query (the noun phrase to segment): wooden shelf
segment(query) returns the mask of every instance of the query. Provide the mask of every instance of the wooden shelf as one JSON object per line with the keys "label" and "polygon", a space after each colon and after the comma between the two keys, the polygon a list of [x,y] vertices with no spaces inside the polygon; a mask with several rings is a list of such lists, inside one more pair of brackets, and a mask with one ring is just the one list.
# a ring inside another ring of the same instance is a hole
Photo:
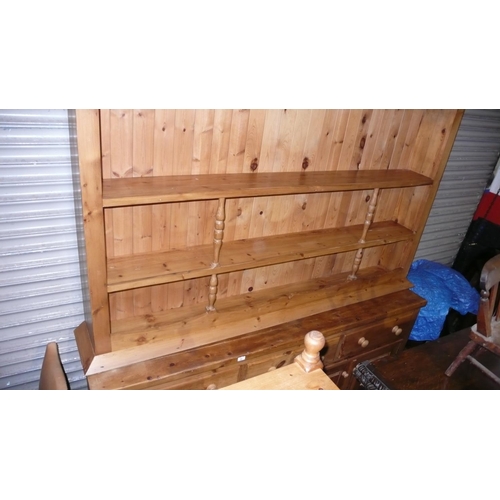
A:
{"label": "wooden shelf", "polygon": [[162,284],[242,270],[317,257],[399,242],[413,239],[414,233],[392,221],[372,223],[364,244],[359,241],[364,225],[357,225],[341,228],[309,231],[243,240],[230,241],[223,244],[219,266],[212,269],[213,246],[209,245],[191,247],[186,249],[152,253],[108,259],[108,293],[147,286]]}
{"label": "wooden shelf", "polygon": [[199,305],[174,309],[159,314],[142,316],[113,321],[111,325],[112,352],[99,357],[99,366],[92,370],[107,370],[127,365],[133,358],[135,362],[191,349],[291,321],[410,288],[412,284],[406,279],[403,269],[388,271],[379,267],[359,270],[358,278],[352,281],[347,280],[348,273],[343,273],[327,278],[322,278],[263,290],[222,299],[216,302],[217,312],[207,313],[204,305]]}
{"label": "wooden shelf", "polygon": [[[281,353],[269,331],[276,328],[289,343],[293,322],[297,338],[313,329],[318,315],[325,315],[324,327],[335,324],[342,308],[349,317],[351,334],[360,330],[377,335],[363,357],[392,352],[395,336],[386,334],[386,319],[375,320],[388,311],[379,304],[385,300],[395,322],[415,317],[420,306],[413,303],[402,320],[390,299],[413,286],[406,278],[440,182],[463,112],[454,110],[76,110],[79,175],[75,175],[75,194],[81,201],[80,255],[84,277],[85,322],[74,332],[88,383],[100,388],[205,388],[216,383],[226,385],[289,362],[287,349]],[[345,351],[336,336],[335,363],[350,363],[351,345]],[[337,254],[330,267],[306,265],[309,260]],[[202,286],[160,286],[194,279]],[[269,267],[274,273],[272,281],[253,269]],[[239,358],[255,356],[246,366]],[[254,336],[260,340],[248,344],[246,338]],[[164,311],[167,304],[180,307]]]}
{"label": "wooden shelf", "polygon": [[361,190],[377,188],[396,188],[429,185],[433,183],[432,179],[409,170],[348,170],[331,172],[290,172],[243,174],[216,174],[164,176],[103,179],[103,205],[106,208],[174,202],[207,200],[222,198],[237,198],[262,196]]}

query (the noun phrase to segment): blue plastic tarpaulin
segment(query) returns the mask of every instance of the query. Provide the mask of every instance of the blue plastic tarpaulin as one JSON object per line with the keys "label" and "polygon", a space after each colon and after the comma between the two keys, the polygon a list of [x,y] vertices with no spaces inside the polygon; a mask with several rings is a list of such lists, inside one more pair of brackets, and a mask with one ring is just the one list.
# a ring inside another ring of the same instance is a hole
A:
{"label": "blue plastic tarpaulin", "polygon": [[479,294],[459,272],[441,264],[422,259],[413,262],[408,275],[409,280],[414,286],[410,289],[428,301],[427,305],[421,309],[409,337],[411,340],[422,341],[434,340],[438,338],[442,330],[445,320],[450,308],[462,314],[472,313],[477,314],[479,302]]}

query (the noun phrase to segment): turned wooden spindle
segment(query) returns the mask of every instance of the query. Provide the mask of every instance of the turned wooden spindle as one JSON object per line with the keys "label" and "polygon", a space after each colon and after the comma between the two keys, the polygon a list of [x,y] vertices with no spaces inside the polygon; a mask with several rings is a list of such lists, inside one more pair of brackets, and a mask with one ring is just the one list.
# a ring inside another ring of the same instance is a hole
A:
{"label": "turned wooden spindle", "polygon": [[214,238],[214,248],[213,261],[211,267],[212,269],[219,266],[219,259],[223,238],[225,223],[225,199],[220,197],[215,219]]}
{"label": "turned wooden spindle", "polygon": [[295,362],[307,373],[317,369],[323,369],[323,364],[321,361],[319,353],[325,344],[325,338],[321,332],[314,330],[307,333],[304,339],[305,348],[304,351],[295,358]]}
{"label": "turned wooden spindle", "polygon": [[361,238],[359,242],[364,244],[369,229],[373,220],[374,215],[377,204],[379,192],[379,188],[375,188],[372,195],[368,209],[364,224],[363,232]]}
{"label": "turned wooden spindle", "polygon": [[216,274],[213,274],[210,279],[209,288],[209,293],[208,297],[209,303],[206,307],[206,311],[208,312],[212,312],[216,311],[216,310],[215,306],[214,306],[217,294],[218,284],[218,278]]}
{"label": "turned wooden spindle", "polygon": [[351,273],[348,277],[349,281],[357,279],[357,278],[356,274],[359,269],[362,259],[363,254],[363,250],[364,249],[360,248],[357,251],[356,256],[355,256],[352,268]]}
{"label": "turned wooden spindle", "polygon": [[[361,237],[358,242],[360,244],[365,244],[368,231],[372,223],[375,211],[377,204],[379,192],[379,188],[375,188],[372,195],[365,219],[363,230]],[[356,274],[359,269],[362,259],[364,251],[364,248],[359,248],[354,259],[351,273],[348,277],[348,280],[354,280],[357,278]]]}

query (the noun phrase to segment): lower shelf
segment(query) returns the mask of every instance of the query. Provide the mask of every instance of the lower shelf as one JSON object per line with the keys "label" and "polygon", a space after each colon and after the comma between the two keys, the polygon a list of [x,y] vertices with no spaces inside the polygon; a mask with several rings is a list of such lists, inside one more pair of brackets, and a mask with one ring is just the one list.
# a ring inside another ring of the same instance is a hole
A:
{"label": "lower shelf", "polygon": [[[425,300],[407,289],[380,297],[331,310],[257,331],[233,337],[179,352],[143,359],[143,349],[139,347],[93,357],[85,367],[90,389],[205,389],[215,385],[219,388],[265,373],[269,370],[289,365],[303,349],[305,333],[315,329],[322,331],[327,342],[321,354],[327,374],[335,367],[339,367],[339,376],[354,359],[366,359],[378,356],[380,350],[384,355],[390,353],[395,342],[403,344],[421,307],[425,305]],[[358,345],[357,351],[352,349],[353,340],[362,336],[370,341],[370,346]],[[84,324],[78,329],[77,341],[82,360]],[[393,324],[402,325],[403,335],[394,334]],[[128,358],[128,362],[122,366],[118,366],[117,360],[123,361]]]}
{"label": "lower shelf", "polygon": [[128,348],[162,343],[162,352],[177,352],[223,339],[257,330],[329,310],[411,287],[410,283],[404,278],[401,270],[388,272],[378,268],[372,268],[359,272],[357,280],[347,281],[348,273],[273,288],[223,299],[217,302],[217,311],[208,314],[204,305],[200,305],[175,309],[159,314],[136,317],[112,322],[111,329],[112,350],[117,351]]}
{"label": "lower shelf", "polygon": [[181,352],[253,332],[348,305],[379,297],[410,288],[412,284],[406,279],[402,268],[391,271],[376,267],[359,270],[357,280],[347,281],[348,272],[333,277],[317,279],[228,298],[217,302],[217,312],[207,313],[204,306],[198,306],[175,309],[154,316],[150,315],[112,322],[112,352],[98,356],[100,362],[90,365],[90,374],[126,366],[132,362],[138,362]]}

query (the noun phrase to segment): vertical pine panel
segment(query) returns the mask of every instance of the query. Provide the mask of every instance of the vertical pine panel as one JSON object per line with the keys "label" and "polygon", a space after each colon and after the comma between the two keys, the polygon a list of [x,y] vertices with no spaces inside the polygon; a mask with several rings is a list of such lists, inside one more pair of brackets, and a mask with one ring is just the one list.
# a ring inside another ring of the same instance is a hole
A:
{"label": "vertical pine panel", "polygon": [[[319,170],[334,170],[332,150],[340,129],[339,124],[343,115],[342,111],[336,110],[328,110],[325,115],[318,147],[318,152],[315,164]],[[309,218],[306,222],[307,229],[319,229],[329,227],[333,227],[334,223],[332,215],[336,215],[335,202],[339,196],[330,193],[318,194],[318,208],[317,213],[309,209],[308,212]],[[334,256],[326,256],[315,259],[313,268],[311,274],[311,278],[315,278],[328,275],[333,265]]]}
{"label": "vertical pine panel", "polygon": [[404,110],[389,110],[384,112],[384,117],[375,145],[372,161],[372,168],[384,170],[389,168],[392,156],[394,151],[396,140],[398,136],[404,114]]}
{"label": "vertical pine panel", "polygon": [[283,172],[288,171],[291,144],[293,139],[293,135],[297,111],[292,109],[285,109],[282,113],[280,133],[276,147],[275,158],[275,166],[272,171],[279,172]]}
{"label": "vertical pine panel", "polygon": [[[408,141],[412,141],[417,129],[421,116],[421,111],[409,110],[403,110],[402,117],[397,132],[395,131],[394,145],[392,148],[392,154],[389,161],[389,169],[406,168],[405,161],[406,150]],[[377,209],[376,216],[378,220],[397,220],[397,207],[402,194],[401,190],[396,190],[383,190],[380,195],[380,201]],[[384,248],[381,252],[385,252]]]}
{"label": "vertical pine panel", "polygon": [[233,112],[232,110],[214,110],[214,121],[210,159],[210,173],[226,173],[227,169],[227,164],[229,152],[229,145],[232,122]]}
{"label": "vertical pine panel", "polygon": [[[246,139],[244,159],[244,163],[245,171],[251,172],[256,175],[260,172],[264,171],[262,165],[262,149],[266,115],[266,110],[250,110]],[[245,218],[240,217],[239,222],[246,222],[238,227],[238,238],[248,238],[262,236],[263,226],[264,221],[262,212],[264,212],[264,200],[257,198],[248,198],[239,200],[238,205],[238,209]],[[260,269],[254,269],[244,272],[241,277],[242,281],[240,287],[241,293],[245,293],[250,289],[256,289],[256,277],[259,273]]]}
{"label": "vertical pine panel", "polygon": [[[284,113],[283,110],[275,109],[266,111],[262,137],[260,159],[258,168],[260,172],[272,172],[275,168],[276,153],[281,131],[282,118]],[[252,225],[250,228],[249,237],[255,237],[268,234],[269,221],[273,208],[273,198],[269,197],[258,197],[254,199],[253,208],[254,215]],[[269,271],[267,267],[259,270],[251,276],[254,281],[252,289],[258,290],[266,287],[267,285]]]}
{"label": "vertical pine panel", "polygon": [[[175,110],[155,110],[154,125],[153,156],[153,175],[157,176],[172,175],[173,169],[173,150],[175,123]],[[159,204],[152,206],[152,250],[155,251],[170,249],[171,231],[170,223],[171,219],[171,204]],[[151,308],[153,313],[161,312],[168,309],[168,296],[166,286],[159,286],[151,287]]]}
{"label": "vertical pine panel", "polygon": [[111,351],[111,344],[109,334],[110,326],[109,303],[105,288],[107,274],[105,248],[105,233],[102,200],[102,175],[100,171],[101,161],[100,127],[98,110],[78,110],[76,114],[76,122],[79,130],[77,139],[79,154],[80,176],[80,185],[84,202],[83,213],[83,227],[85,235],[85,251],[88,261],[92,263],[87,276],[89,290],[91,315],[85,315],[88,322],[94,349],[97,355]]}
{"label": "vertical pine panel", "polygon": [[[150,110],[134,110],[133,137],[133,177],[145,177],[152,176],[153,172],[154,156],[154,111]],[[133,241],[133,250],[134,254],[140,254],[152,251],[152,206],[133,207],[133,228],[134,232]],[[134,306],[134,315],[151,314],[151,289],[146,287],[141,289],[134,290],[133,294]]]}
{"label": "vertical pine panel", "polygon": [[[109,149],[111,170],[108,174],[111,178],[122,177],[131,177],[133,169],[133,110],[109,110]],[[112,209],[113,225],[112,247],[114,256],[133,255],[133,226],[131,222],[133,218],[133,209],[129,207]],[[126,292],[119,294],[110,294],[111,319],[120,319],[133,315],[134,309],[133,292]]]}
{"label": "vertical pine panel", "polygon": [[195,110],[195,117],[193,143],[193,169],[192,173],[206,174],[210,173],[210,162],[212,155],[212,146],[214,130],[214,124],[215,110]]}
{"label": "vertical pine panel", "polygon": [[263,134],[261,144],[261,150],[259,166],[259,172],[270,172],[274,171],[274,167],[276,155],[276,151],[281,131],[281,128],[283,111],[278,109],[274,109],[272,110],[266,110],[265,121],[263,125]]}
{"label": "vertical pine panel", "polygon": [[347,129],[347,125],[350,120],[351,111],[347,110],[342,110],[338,112],[338,116],[333,134],[333,143],[330,152],[330,158],[329,160],[330,170],[335,170],[348,169],[348,166],[340,163],[341,156],[344,145]]}
{"label": "vertical pine panel", "polygon": [[331,170],[332,166],[330,163],[330,153],[332,149],[334,140],[334,133],[336,129],[338,120],[340,119],[341,112],[337,110],[326,110],[324,118],[322,128],[319,139],[318,144],[316,161],[314,162],[317,167],[317,170]]}
{"label": "vertical pine panel", "polygon": [[[239,110],[233,110],[233,114],[231,124],[227,165],[227,173],[251,173],[250,165],[245,165],[245,151],[250,114],[250,110],[243,109]],[[225,239],[238,239],[245,238],[248,234],[249,223],[251,218],[250,207],[248,200],[236,199],[226,201],[226,207],[227,219],[228,223],[225,233]],[[228,278],[227,291],[228,295],[238,294],[241,287],[241,273],[231,273]]]}
{"label": "vertical pine panel", "polygon": [[[101,136],[101,147],[102,169],[102,179],[112,178],[110,131],[110,110],[100,110]],[[113,230],[113,210],[104,210],[106,242],[106,254],[108,258],[114,257]]]}
{"label": "vertical pine panel", "polygon": [[373,111],[368,123],[368,127],[365,135],[361,137],[360,142],[359,162],[358,169],[362,170],[375,168],[373,162],[374,151],[380,139],[380,133],[384,123],[388,120],[384,110],[373,110]]}

